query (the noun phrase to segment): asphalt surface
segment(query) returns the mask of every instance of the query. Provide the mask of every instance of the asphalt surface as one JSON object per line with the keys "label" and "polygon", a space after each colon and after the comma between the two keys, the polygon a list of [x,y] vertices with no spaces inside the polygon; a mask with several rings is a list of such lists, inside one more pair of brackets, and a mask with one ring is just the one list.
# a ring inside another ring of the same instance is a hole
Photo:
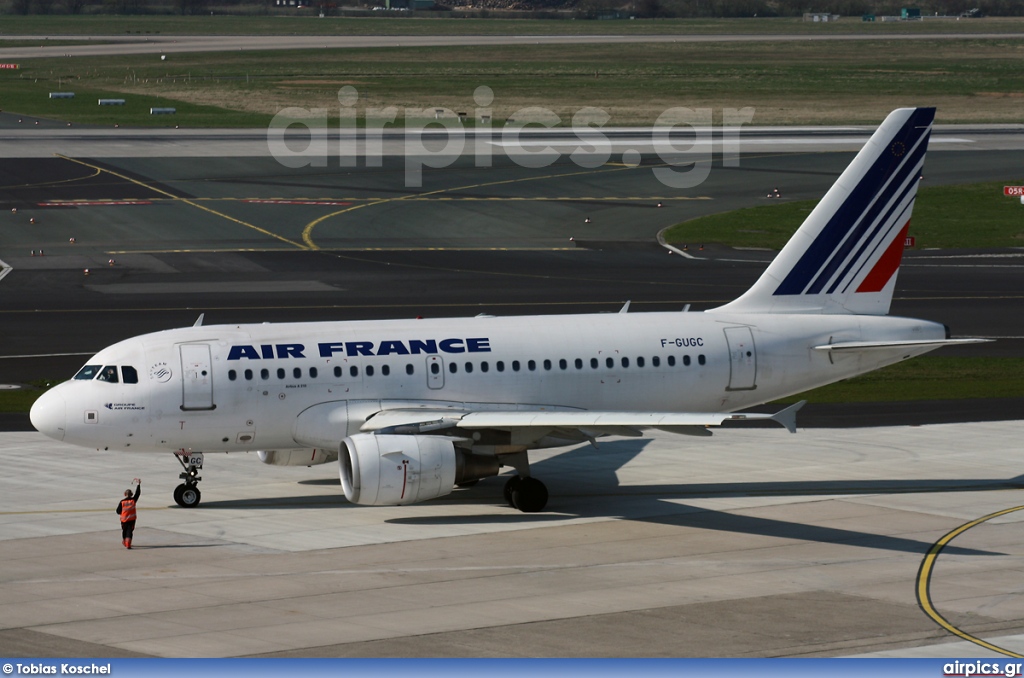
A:
{"label": "asphalt surface", "polygon": [[[250,454],[206,455],[202,506],[186,511],[170,504],[178,467],[167,455],[86,451],[30,433],[0,433],[5,472],[0,479],[0,653],[7,657],[240,657],[790,657],[809,656],[992,657],[1024,651],[1024,603],[1019,590],[1024,524],[1017,516],[1024,500],[1019,449],[1024,421],[801,431],[721,429],[708,439],[659,433],[531,454],[531,470],[548,485],[552,497],[544,513],[523,514],[504,505],[500,476],[421,505],[361,508],[344,502],[335,465],[284,468],[262,465]],[[124,550],[112,507],[131,476],[144,479],[133,549]],[[956,528],[961,534],[936,552],[935,543]],[[951,634],[952,629],[989,644],[981,648]]]}
{"label": "asphalt surface", "polygon": [[[41,356],[0,358],[0,383],[67,378],[91,352],[131,335],[191,324],[203,312],[206,324],[493,314],[613,312],[629,299],[635,311],[709,308],[736,297],[756,279],[774,254],[692,243],[689,258],[671,255],[654,241],[659,229],[695,216],[762,204],[771,188],[779,187],[786,200],[820,197],[853,155],[835,151],[793,154],[745,152],[739,167],[725,167],[717,159],[706,182],[693,189],[668,189],[652,171],[663,159],[646,155],[637,168],[611,163],[587,170],[565,158],[533,170],[498,155],[486,169],[465,158],[443,168],[424,170],[422,187],[405,187],[406,160],[385,156],[380,167],[283,167],[272,158],[34,158],[0,159],[0,258],[15,270],[0,281],[4,356]],[[1019,252],[909,252],[902,267],[892,313],[946,322],[957,336],[998,337],[996,343],[945,350],[950,355],[1024,356],[1024,314],[1019,313],[1024,285],[1024,259]],[[835,425],[1016,418],[1024,411],[1022,402],[983,402],[943,408],[920,403],[885,406],[809,407],[802,417],[804,425]],[[973,152],[931,152],[926,167],[926,185],[1005,179],[1020,172],[1018,150]],[[23,428],[28,420],[23,415],[0,417],[0,426]]]}
{"label": "asphalt surface", "polygon": [[[4,47],[0,40],[0,59],[76,56],[91,56],[263,50],[310,50],[319,49],[453,46],[457,45],[588,44],[681,42],[747,42],[849,40],[921,40],[978,39],[1024,40],[1024,34],[991,32],[972,34],[923,33],[874,35],[870,34],[742,34],[720,35],[508,35],[394,36],[173,36],[90,36],[80,38],[84,44],[28,47]],[[20,36],[8,36],[18,40],[43,40],[53,37],[62,41],[75,40],[73,36]],[[92,40],[103,44],[90,44]]]}

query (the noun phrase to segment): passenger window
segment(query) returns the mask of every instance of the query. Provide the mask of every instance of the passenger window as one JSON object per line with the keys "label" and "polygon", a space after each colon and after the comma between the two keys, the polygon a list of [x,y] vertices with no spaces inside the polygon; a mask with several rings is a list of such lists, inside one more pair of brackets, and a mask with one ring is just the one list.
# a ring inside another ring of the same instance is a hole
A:
{"label": "passenger window", "polygon": [[359,374],[358,367],[354,365],[350,367],[350,376],[353,377],[358,377],[358,372]]}
{"label": "passenger window", "polygon": [[309,374],[310,378],[314,379],[317,378],[318,374],[318,369],[315,367],[311,367],[309,370]]}
{"label": "passenger window", "polygon": [[406,367],[406,371],[407,375],[413,375],[414,373],[414,366],[411,364],[407,364]]}
{"label": "passenger window", "polygon": [[629,366],[629,358],[624,356],[621,360],[621,364],[623,368],[628,368]]}
{"label": "passenger window", "polygon": [[244,372],[244,377],[247,381],[253,379],[253,371],[250,369],[246,369]]}
{"label": "passenger window", "polygon": [[381,367],[382,375],[387,377],[390,373],[390,369],[389,365],[384,365]]}
{"label": "passenger window", "polygon": [[656,368],[660,366],[660,358],[661,357],[655,356],[653,357],[652,358],[652,366]]}
{"label": "passenger window", "polygon": [[264,380],[268,380],[270,376],[269,370],[267,368],[263,368],[262,370],[261,368],[261,379]]}
{"label": "passenger window", "polygon": [[699,354],[698,357],[698,363],[701,365],[705,365],[706,361],[705,355],[703,354]]}
{"label": "passenger window", "polygon": [[670,367],[676,365],[676,360],[675,356],[671,355],[667,357],[667,362]]}
{"label": "passenger window", "polygon": [[599,362],[597,358],[591,358],[590,361],[590,365],[592,369],[597,369],[599,366]]}
{"label": "passenger window", "polygon": [[502,361],[497,361],[496,364],[496,368],[498,372],[504,372],[505,366],[504,362]]}
{"label": "passenger window", "polygon": [[365,372],[366,376],[371,377],[374,375],[374,368],[372,365],[368,365],[365,369]]}
{"label": "passenger window", "polygon": [[457,373],[458,368],[457,367],[457,363],[453,362],[452,362],[450,363],[449,364],[449,372],[453,374]]}
{"label": "passenger window", "polygon": [[97,380],[112,383],[118,383],[119,380],[116,366],[104,366],[97,377]]}
{"label": "passenger window", "polygon": [[609,369],[614,367],[614,359],[610,357],[606,358],[606,365]]}
{"label": "passenger window", "polygon": [[512,362],[512,367],[513,371],[517,372],[520,371],[520,363],[517,359]]}
{"label": "passenger window", "polygon": [[440,373],[440,366],[439,366],[437,362],[431,363],[430,368],[431,374],[436,375]]}
{"label": "passenger window", "polygon": [[135,368],[131,366],[122,366],[122,378],[124,383],[129,384],[134,384],[138,383],[138,374]]}
{"label": "passenger window", "polygon": [[79,371],[74,377],[74,379],[81,380],[90,380],[94,379],[101,368],[101,365],[87,365],[82,368]]}
{"label": "passenger window", "polygon": [[682,361],[684,366],[688,366],[691,364],[691,360],[689,355],[684,355]]}
{"label": "passenger window", "polygon": [[293,369],[293,377],[296,379],[301,379],[302,373],[301,368],[297,367]]}
{"label": "passenger window", "polygon": [[576,359],[575,360],[575,365],[576,369],[582,369],[583,367],[583,363],[582,359],[578,358]]}
{"label": "passenger window", "polygon": [[341,366],[335,366],[333,372],[335,377],[340,378],[342,375],[342,370]]}
{"label": "passenger window", "polygon": [[550,370],[552,366],[551,360],[547,359],[546,358],[543,362],[543,366],[545,370]]}
{"label": "passenger window", "polygon": [[560,369],[564,370],[567,369],[568,364],[565,358],[559,360],[559,365]]}
{"label": "passenger window", "polygon": [[468,373],[472,373],[473,369],[473,364],[470,362],[466,362],[464,366],[465,372]]}
{"label": "passenger window", "polygon": [[527,367],[529,371],[535,371],[536,369],[536,362],[533,360],[529,360],[527,364]]}
{"label": "passenger window", "polygon": [[[228,371],[228,377],[230,381],[235,381],[237,377],[237,375],[236,371],[232,369]],[[127,379],[126,382],[127,384]]]}
{"label": "passenger window", "polygon": [[485,373],[489,371],[489,365],[487,361],[483,361],[480,366],[481,371]]}
{"label": "passenger window", "polygon": [[637,367],[642,369],[645,365],[645,359],[642,357],[638,357],[637,360]]}
{"label": "passenger window", "polygon": [[277,375],[278,379],[284,379],[286,375],[285,369],[283,368],[278,368],[277,371]]}

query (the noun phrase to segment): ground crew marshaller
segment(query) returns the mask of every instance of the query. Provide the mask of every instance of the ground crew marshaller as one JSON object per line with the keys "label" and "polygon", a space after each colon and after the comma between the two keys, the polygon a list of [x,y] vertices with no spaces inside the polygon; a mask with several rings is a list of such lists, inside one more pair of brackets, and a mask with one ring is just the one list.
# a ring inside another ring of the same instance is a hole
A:
{"label": "ground crew marshaller", "polygon": [[125,490],[124,497],[119,503],[115,510],[120,516],[122,531],[122,542],[126,549],[131,549],[132,538],[137,516],[136,505],[141,493],[141,479],[135,478],[132,482],[137,485],[133,496],[131,489]]}

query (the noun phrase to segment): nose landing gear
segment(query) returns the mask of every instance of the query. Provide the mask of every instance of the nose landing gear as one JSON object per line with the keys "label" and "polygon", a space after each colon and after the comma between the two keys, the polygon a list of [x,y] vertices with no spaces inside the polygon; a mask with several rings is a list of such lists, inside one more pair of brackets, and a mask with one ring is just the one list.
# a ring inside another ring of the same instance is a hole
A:
{"label": "nose landing gear", "polygon": [[184,470],[179,476],[184,482],[175,488],[173,495],[174,501],[183,508],[193,508],[199,505],[201,498],[201,493],[197,485],[201,478],[199,474],[203,464],[203,453],[193,453],[182,451],[175,452],[175,457],[179,462]]}

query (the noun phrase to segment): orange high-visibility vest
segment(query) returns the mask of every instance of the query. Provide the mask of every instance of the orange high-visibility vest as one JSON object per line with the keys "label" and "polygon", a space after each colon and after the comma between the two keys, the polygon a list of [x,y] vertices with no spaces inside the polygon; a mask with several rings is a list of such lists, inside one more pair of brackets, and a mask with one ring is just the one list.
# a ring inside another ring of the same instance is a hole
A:
{"label": "orange high-visibility vest", "polygon": [[136,520],[136,504],[134,500],[130,499],[126,499],[122,501],[121,520],[122,523]]}

